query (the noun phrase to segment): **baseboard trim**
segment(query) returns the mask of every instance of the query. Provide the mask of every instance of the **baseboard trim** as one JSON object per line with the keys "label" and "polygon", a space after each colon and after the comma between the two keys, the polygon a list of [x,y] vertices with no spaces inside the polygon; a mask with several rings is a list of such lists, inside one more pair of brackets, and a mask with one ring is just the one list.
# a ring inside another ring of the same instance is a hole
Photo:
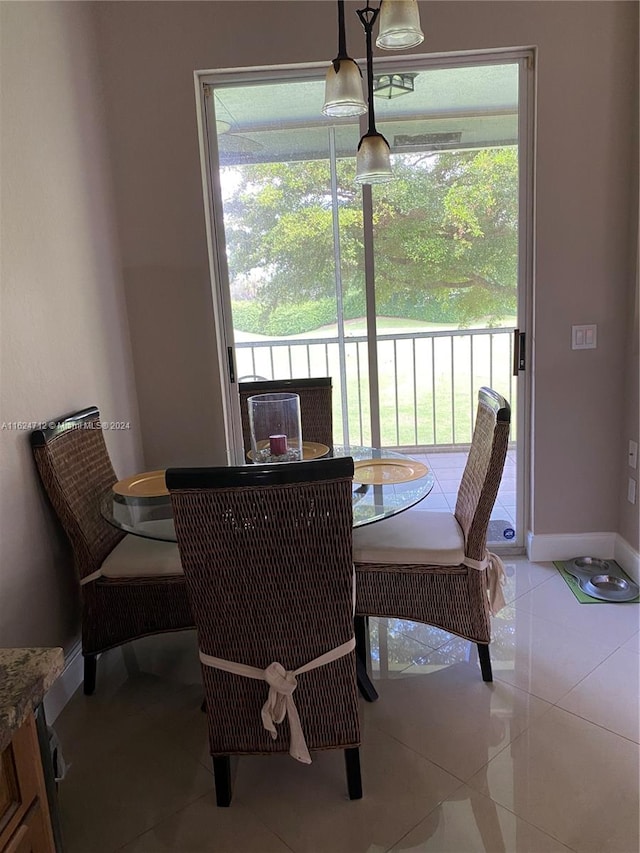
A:
{"label": "baseboard trim", "polygon": [[633,548],[623,537],[617,534],[614,549],[614,558],[625,571],[636,583],[640,584],[640,553]]}
{"label": "baseboard trim", "polygon": [[592,556],[601,559],[615,559],[615,549],[617,534],[613,533],[540,534],[529,532],[527,536],[527,557],[533,562],[542,562],[558,560],[566,560],[580,556]]}
{"label": "baseboard trim", "polygon": [[62,673],[54,683],[47,693],[44,699],[44,706],[47,723],[51,725],[61,712],[82,682],[84,669],[81,643],[79,639],[65,656],[65,665]]}

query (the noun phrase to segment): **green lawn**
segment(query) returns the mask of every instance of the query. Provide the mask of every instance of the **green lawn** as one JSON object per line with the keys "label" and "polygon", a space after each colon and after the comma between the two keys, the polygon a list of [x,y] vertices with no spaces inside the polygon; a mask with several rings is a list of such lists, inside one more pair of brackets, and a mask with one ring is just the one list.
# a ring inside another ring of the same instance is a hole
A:
{"label": "green lawn", "polygon": [[[397,331],[405,333],[415,331],[442,331],[457,330],[461,327],[457,324],[434,323],[423,321],[392,317],[377,317],[377,331],[387,334]],[[279,340],[302,340],[338,336],[337,324],[334,323],[320,328],[299,334],[286,337],[272,337],[234,330],[235,340],[241,342]],[[345,321],[345,334],[355,336],[366,334],[366,317]],[[504,327],[512,327],[516,325],[516,317],[509,317],[501,320],[499,326]],[[475,323],[468,328],[486,328],[484,323]]]}
{"label": "green lawn", "polygon": [[[490,385],[508,398],[515,409],[515,384],[511,377],[510,334],[496,327],[495,334],[393,341],[380,341],[378,347],[378,370],[380,381],[381,436],[383,446],[443,445],[466,444],[470,442],[478,390],[481,385]],[[291,346],[269,347],[272,338],[249,338],[263,345],[256,348],[255,365],[251,362],[250,350],[237,349],[238,375],[259,375],[278,378],[331,375],[334,383],[334,432],[338,443],[343,442],[339,352],[337,343],[305,344],[305,340],[336,337],[335,325],[285,339]],[[369,369],[366,343],[356,343],[348,338],[366,333],[366,322],[360,319],[346,322],[345,365],[350,443],[370,444],[369,415]],[[378,318],[378,330],[384,333],[434,330],[458,331],[458,327],[392,318]],[[509,318],[503,324],[510,327],[515,318]],[[241,333],[236,335],[238,341],[242,340]]]}

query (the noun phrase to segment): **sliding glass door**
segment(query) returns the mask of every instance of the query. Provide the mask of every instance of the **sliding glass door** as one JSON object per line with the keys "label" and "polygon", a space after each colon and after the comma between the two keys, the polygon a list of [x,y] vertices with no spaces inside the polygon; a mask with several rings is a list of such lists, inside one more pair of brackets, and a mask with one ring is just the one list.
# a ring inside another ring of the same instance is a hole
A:
{"label": "sliding glass door", "polygon": [[[478,388],[488,384],[505,395],[517,410],[523,379],[512,374],[514,330],[525,330],[529,262],[522,223],[531,207],[527,180],[526,53],[491,58],[383,60],[384,72],[401,71],[408,90],[397,97],[376,97],[377,126],[390,142],[395,181],[363,188],[355,183],[355,152],[362,128],[358,118],[328,121],[320,113],[324,87],[324,67],[210,74],[200,79],[202,147],[207,183],[212,265],[227,383],[229,435],[241,453],[237,382],[250,378],[280,379],[330,375],[333,379],[335,442],[409,449],[414,452],[465,451],[470,442]],[[514,416],[512,452],[515,461],[522,422]],[[517,524],[515,473],[513,521],[520,537],[523,523]]]}
{"label": "sliding glass door", "polygon": [[518,327],[519,151],[519,62],[425,69],[419,72],[409,65],[413,92],[376,103],[377,124],[391,145],[394,181],[372,187],[371,217],[374,272],[380,443],[384,446],[455,448],[469,443],[479,388],[485,384],[496,388],[517,407],[517,383],[513,375],[513,329]]}
{"label": "sliding glass door", "polygon": [[362,333],[365,310],[361,190],[355,182],[355,152],[360,134],[357,120],[331,126],[320,118],[309,121],[309,105],[323,94],[322,80],[288,79],[260,83],[206,88],[205,104],[209,143],[219,185],[219,236],[224,242],[222,277],[229,296],[227,306],[233,332],[235,371],[238,381],[251,377],[270,379],[331,375],[334,382],[336,441],[370,443],[368,377],[361,372],[362,386],[355,392],[359,363],[366,363],[366,340]]}

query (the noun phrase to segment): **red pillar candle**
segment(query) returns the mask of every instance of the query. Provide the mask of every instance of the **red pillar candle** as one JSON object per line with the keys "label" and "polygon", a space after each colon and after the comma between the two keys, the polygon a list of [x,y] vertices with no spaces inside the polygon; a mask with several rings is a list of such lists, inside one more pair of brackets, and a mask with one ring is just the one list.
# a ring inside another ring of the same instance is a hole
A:
{"label": "red pillar candle", "polygon": [[273,435],[269,436],[270,450],[272,456],[278,456],[286,454],[287,450],[287,436],[279,434],[280,435]]}

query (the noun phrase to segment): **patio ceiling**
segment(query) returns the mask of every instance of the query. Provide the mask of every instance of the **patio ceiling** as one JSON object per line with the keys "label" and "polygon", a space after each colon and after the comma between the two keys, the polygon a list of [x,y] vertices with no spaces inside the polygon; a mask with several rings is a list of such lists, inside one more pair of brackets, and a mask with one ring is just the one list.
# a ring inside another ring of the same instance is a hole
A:
{"label": "patio ceiling", "polygon": [[[375,97],[377,128],[386,136],[393,152],[472,148],[517,143],[518,69],[517,64],[502,64],[443,68],[411,68],[404,66],[402,71],[415,73],[414,92],[391,99]],[[353,156],[362,129],[357,117],[341,120],[329,120],[320,113],[324,95],[324,73],[317,79],[253,82],[249,84],[222,84],[215,87],[216,118],[230,124],[229,130],[219,136],[220,159],[223,164],[323,158],[328,154],[328,128],[335,127],[337,156]],[[374,73],[388,73],[392,68],[381,64]]]}

